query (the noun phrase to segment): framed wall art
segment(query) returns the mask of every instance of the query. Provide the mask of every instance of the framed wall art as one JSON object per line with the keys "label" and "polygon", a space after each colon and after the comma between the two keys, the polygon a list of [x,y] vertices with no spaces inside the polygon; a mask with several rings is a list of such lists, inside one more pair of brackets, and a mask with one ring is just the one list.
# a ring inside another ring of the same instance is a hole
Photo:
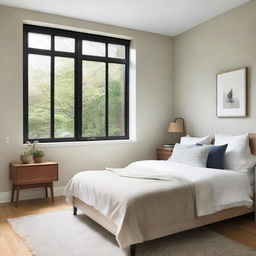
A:
{"label": "framed wall art", "polygon": [[247,113],[247,67],[229,71],[217,74],[217,117],[246,117]]}

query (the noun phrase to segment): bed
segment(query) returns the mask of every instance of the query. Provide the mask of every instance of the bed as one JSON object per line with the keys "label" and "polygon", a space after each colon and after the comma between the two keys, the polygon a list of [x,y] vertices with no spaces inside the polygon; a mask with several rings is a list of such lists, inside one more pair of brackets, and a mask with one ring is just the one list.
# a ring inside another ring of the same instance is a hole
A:
{"label": "bed", "polygon": [[[131,247],[131,256],[135,255],[136,244],[173,234],[179,232],[252,212],[254,211],[253,195],[250,180],[247,173],[210,169],[206,172],[201,168],[191,167],[166,161],[138,161],[123,169],[109,169],[102,171],[91,171],[81,172],[74,176],[67,186],[65,193],[69,200],[73,204],[75,216],[78,208],[89,217],[115,235],[120,248]],[[250,145],[251,153],[256,155],[256,134],[250,134]],[[236,184],[236,186],[227,186],[224,194],[222,188],[229,183]],[[194,175],[190,175],[192,169]]]}

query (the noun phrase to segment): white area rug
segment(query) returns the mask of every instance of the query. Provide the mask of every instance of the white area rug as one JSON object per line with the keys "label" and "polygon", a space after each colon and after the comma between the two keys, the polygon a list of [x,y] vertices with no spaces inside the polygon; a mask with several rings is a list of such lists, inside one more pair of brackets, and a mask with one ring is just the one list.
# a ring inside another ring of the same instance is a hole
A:
{"label": "white area rug", "polygon": [[[14,229],[23,239],[34,255],[41,256],[125,256],[129,255],[129,250],[120,250],[113,235],[81,213],[76,216],[72,215],[72,209],[61,211],[9,219],[9,221]],[[228,239],[206,228],[199,228],[152,241],[146,242],[137,246],[136,251],[136,256],[256,256],[256,252],[246,247]]]}

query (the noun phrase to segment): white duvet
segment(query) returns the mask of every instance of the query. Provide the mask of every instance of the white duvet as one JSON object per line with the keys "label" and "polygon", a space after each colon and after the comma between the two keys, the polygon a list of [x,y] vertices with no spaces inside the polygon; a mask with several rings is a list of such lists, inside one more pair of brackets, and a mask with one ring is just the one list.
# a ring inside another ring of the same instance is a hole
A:
{"label": "white duvet", "polygon": [[[168,230],[156,230],[156,225],[162,225],[164,229],[164,223],[170,221],[171,216],[177,216],[183,212],[189,216],[190,211],[188,208],[192,200],[198,217],[211,214],[224,209],[242,206],[251,207],[253,203],[251,199],[252,195],[252,190],[249,178],[247,174],[242,172],[194,167],[189,166],[169,161],[152,161],[135,162],[122,169],[108,168],[103,171],[86,171],[76,174],[68,183],[65,190],[65,194],[72,203],[72,197],[76,197],[88,204],[92,206],[115,223],[117,227],[117,233],[116,238],[121,248],[125,247],[136,242],[136,243],[166,235],[168,234]],[[155,227],[149,227],[148,223],[154,223]]]}
{"label": "white duvet", "polygon": [[140,162],[135,162],[122,169],[107,168],[107,170],[111,171],[117,175],[133,178],[168,180],[170,181],[177,180],[182,181],[185,183],[193,185],[195,196],[195,201],[197,213],[197,216],[202,216],[207,215],[229,208],[242,206],[251,207],[253,203],[251,199],[252,195],[252,189],[250,184],[250,180],[247,173],[237,172],[239,171],[224,170],[205,168],[194,167],[169,161],[138,161]]}

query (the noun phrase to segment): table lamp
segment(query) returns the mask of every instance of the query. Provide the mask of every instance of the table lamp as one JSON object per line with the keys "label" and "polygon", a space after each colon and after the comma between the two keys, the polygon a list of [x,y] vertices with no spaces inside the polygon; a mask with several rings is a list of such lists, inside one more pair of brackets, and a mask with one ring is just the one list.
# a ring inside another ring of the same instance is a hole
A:
{"label": "table lamp", "polygon": [[[176,118],[173,122],[169,122],[171,123],[169,124],[167,132],[172,133],[180,133],[184,134],[185,133],[184,124],[184,119],[182,118]],[[167,147],[174,147],[174,144],[169,144],[171,145],[163,145]]]}

